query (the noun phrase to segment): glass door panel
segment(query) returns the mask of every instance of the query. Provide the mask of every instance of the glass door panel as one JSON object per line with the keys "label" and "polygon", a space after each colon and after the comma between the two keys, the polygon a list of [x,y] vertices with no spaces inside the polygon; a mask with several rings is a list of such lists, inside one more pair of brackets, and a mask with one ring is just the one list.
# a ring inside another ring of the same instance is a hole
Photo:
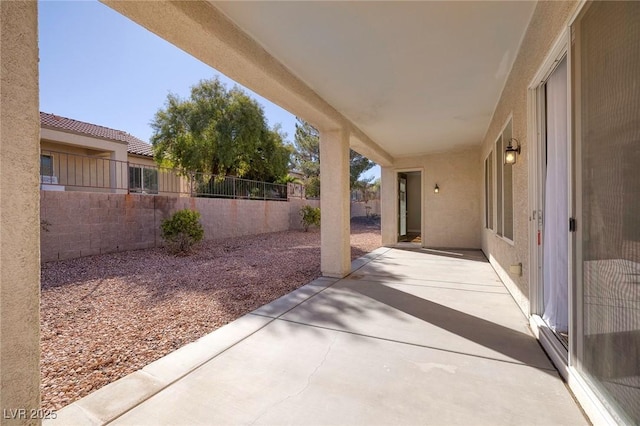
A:
{"label": "glass door panel", "polygon": [[577,265],[580,312],[578,319],[581,333],[578,340],[577,366],[603,401],[623,423],[640,424],[640,2],[593,2],[578,20],[576,27],[576,94],[577,143],[581,146],[577,160],[579,193],[578,244],[581,256]]}

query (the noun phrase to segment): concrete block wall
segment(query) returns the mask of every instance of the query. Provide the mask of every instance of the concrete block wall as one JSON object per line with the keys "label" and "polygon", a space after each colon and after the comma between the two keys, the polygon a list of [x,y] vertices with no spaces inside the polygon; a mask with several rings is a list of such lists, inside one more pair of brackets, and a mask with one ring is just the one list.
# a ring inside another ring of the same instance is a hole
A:
{"label": "concrete block wall", "polygon": [[309,200],[298,198],[291,198],[289,201],[290,206],[289,213],[289,230],[302,230],[303,228],[301,220],[300,209],[305,205],[309,205],[313,207],[320,207],[320,200]]}
{"label": "concrete block wall", "polygon": [[381,213],[380,204],[380,200],[369,200],[367,203],[359,201],[355,201],[351,203],[351,211],[350,216],[351,218],[356,217],[361,217],[367,215],[367,211],[366,206],[370,207],[369,214],[375,214],[380,215]]}
{"label": "concrete block wall", "polygon": [[104,253],[149,248],[163,245],[159,227],[163,220],[178,210],[187,208],[199,211],[205,232],[205,239],[210,240],[272,232],[301,229],[299,210],[307,203],[317,208],[320,202],[316,200],[292,199],[288,202],[230,199],[187,198],[181,197],[75,192],[41,191],[41,221],[46,229],[41,234],[41,258],[42,262],[74,258]]}

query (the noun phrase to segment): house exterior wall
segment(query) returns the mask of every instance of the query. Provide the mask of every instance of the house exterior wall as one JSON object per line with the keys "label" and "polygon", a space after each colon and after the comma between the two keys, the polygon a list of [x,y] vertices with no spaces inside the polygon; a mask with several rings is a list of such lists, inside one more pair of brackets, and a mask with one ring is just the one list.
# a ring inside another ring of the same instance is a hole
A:
{"label": "house exterior wall", "polygon": [[67,153],[75,155],[88,156],[104,155],[107,159],[109,150],[107,147],[100,149],[94,147],[90,147],[74,145],[65,144],[48,140],[42,139],[40,144],[41,150],[45,153],[49,151]]}
{"label": "house exterior wall", "polygon": [[[97,151],[108,153],[109,159],[115,161],[111,163],[104,161],[96,160],[94,176],[96,183],[91,178],[92,165],[84,165],[85,169],[89,169],[88,173],[81,168],[80,171],[74,169],[73,180],[70,184],[69,190],[78,190],[77,186],[91,186],[95,188],[103,188],[107,186],[104,181],[106,180],[105,167],[108,165],[110,169],[109,178],[109,185],[113,192],[122,193],[126,192],[127,184],[126,179],[127,143],[78,134],[47,128],[41,128],[41,139],[53,143],[72,146],[81,147],[85,149],[93,149]],[[85,184],[85,174],[89,174],[89,185]],[[78,185],[78,180],[82,180],[82,185]],[[73,158],[75,162],[81,161],[77,158]],[[86,163],[92,160],[84,160]]]}
{"label": "house exterior wall", "polygon": [[[484,227],[484,179],[480,174],[475,184],[478,188],[478,197],[482,200],[478,226],[481,230],[482,249],[509,289],[525,314],[529,315],[529,230],[528,181],[529,172],[528,165],[529,145],[527,139],[527,94],[529,85],[555,41],[566,27],[569,19],[576,9],[578,2],[539,2],[536,8],[496,108],[482,144],[481,152],[475,167],[478,170],[484,170],[484,159],[494,148],[494,144],[510,115],[513,117],[513,137],[519,140],[521,147],[521,153],[513,170],[514,244],[503,239]],[[509,266],[522,263],[522,275],[508,274]]]}
{"label": "house exterior wall", "polygon": [[[116,153],[110,149],[122,149],[121,143],[111,142],[96,138],[83,137],[79,138],[69,133],[57,132],[56,137],[63,140],[67,135],[78,143],[93,139],[92,146],[76,145],[47,140],[41,140],[41,146],[42,154],[50,154],[53,158],[53,174],[58,180],[58,184],[68,191],[114,192],[113,184],[117,184],[119,189],[128,189],[128,168],[130,164],[148,166],[152,168],[157,168],[155,161],[149,157],[128,153],[125,160],[114,161],[114,155],[121,156],[120,152]],[[158,194],[163,195],[189,195],[189,185],[186,179],[172,170],[166,169],[158,169]]]}
{"label": "house exterior wall", "polygon": [[[482,177],[482,170],[477,168],[478,148],[467,149],[426,155],[414,158],[402,158],[395,161],[393,169],[383,168],[382,179],[382,200],[397,200],[396,176],[398,171],[422,170],[422,214],[423,232],[422,239],[424,247],[455,248],[480,248],[481,244],[480,230],[481,226],[481,189],[478,184]],[[397,202],[383,203],[382,233],[384,245],[397,242]],[[433,190],[436,183],[440,186],[440,192],[436,195]]]}
{"label": "house exterior wall", "polygon": [[157,163],[151,158],[134,154],[129,153],[127,158],[130,163],[133,163],[148,166],[156,166],[157,168]]}
{"label": "house exterior wall", "polygon": [[156,162],[151,158],[129,153],[128,158],[130,165],[140,165],[158,169],[158,194],[161,195],[184,196],[190,196],[190,187],[188,179],[180,175],[172,169],[159,168]]}
{"label": "house exterior wall", "polygon": [[[40,408],[40,368],[39,299],[40,293],[39,228],[39,106],[37,2],[1,1],[0,6],[0,141],[0,398],[0,410],[24,409],[27,414]],[[0,420],[1,424],[39,424],[37,419],[11,419],[8,413]]]}
{"label": "house exterior wall", "polygon": [[41,144],[41,154],[52,155],[53,167],[53,175],[58,179],[58,185],[64,186],[64,191],[82,191],[111,192],[110,188],[113,174],[126,172],[126,163],[111,162],[111,152],[106,148],[102,150],[81,146],[69,145],[43,140]]}
{"label": "house exterior wall", "polygon": [[98,151],[108,151],[116,153],[114,160],[126,161],[127,155],[127,142],[116,141],[78,134],[66,132],[58,130],[46,128],[41,128],[41,139],[49,142],[91,149]]}
{"label": "house exterior wall", "polygon": [[185,208],[194,209],[200,212],[206,240],[211,240],[302,228],[299,211],[305,203],[318,208],[319,201],[293,199],[288,202],[232,199],[192,198],[130,194],[107,194],[101,193],[41,191],[40,211],[42,220],[46,221],[46,231],[41,232],[41,254],[43,262],[112,252],[147,248],[161,246],[160,223],[176,211]]}

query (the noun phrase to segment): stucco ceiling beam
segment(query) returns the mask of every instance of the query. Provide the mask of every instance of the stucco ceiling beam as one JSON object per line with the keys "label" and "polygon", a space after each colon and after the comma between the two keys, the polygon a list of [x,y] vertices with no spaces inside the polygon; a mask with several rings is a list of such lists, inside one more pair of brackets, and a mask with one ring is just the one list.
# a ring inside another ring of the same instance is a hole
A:
{"label": "stucco ceiling beam", "polygon": [[386,167],[392,166],[394,161],[393,157],[382,148],[359,129],[353,126],[350,130],[351,134],[350,141],[350,145],[353,150],[375,162],[381,166]]}

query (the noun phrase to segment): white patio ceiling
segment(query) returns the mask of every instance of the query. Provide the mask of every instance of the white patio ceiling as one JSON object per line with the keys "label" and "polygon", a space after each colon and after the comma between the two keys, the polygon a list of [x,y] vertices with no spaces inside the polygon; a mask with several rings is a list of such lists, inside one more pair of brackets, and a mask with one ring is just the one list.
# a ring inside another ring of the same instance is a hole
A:
{"label": "white patio ceiling", "polygon": [[211,2],[214,6],[298,78],[393,157],[411,156],[481,143],[535,7],[535,2],[287,2]]}

